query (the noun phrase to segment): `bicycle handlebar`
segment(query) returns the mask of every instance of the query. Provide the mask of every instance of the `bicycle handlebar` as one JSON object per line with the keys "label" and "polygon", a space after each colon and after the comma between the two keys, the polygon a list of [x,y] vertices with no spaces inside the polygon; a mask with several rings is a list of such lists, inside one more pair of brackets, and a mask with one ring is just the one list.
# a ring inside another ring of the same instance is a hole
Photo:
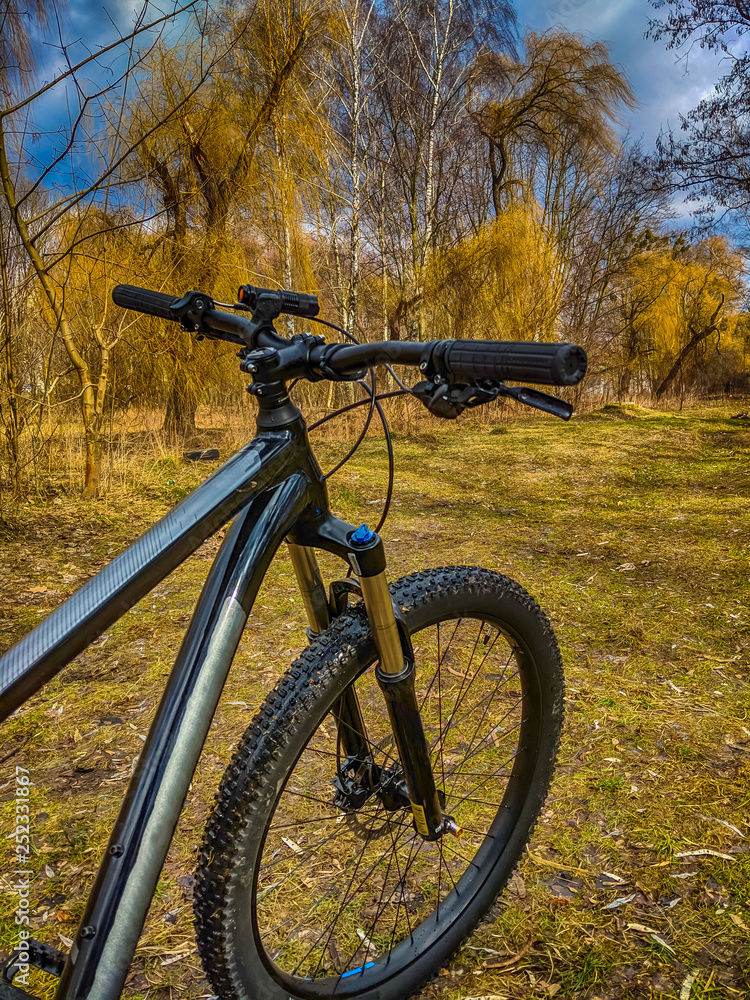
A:
{"label": "bicycle handlebar", "polygon": [[374,364],[395,363],[420,366],[423,371],[439,374],[450,381],[518,380],[550,385],[576,385],[586,373],[587,359],[583,349],[571,343],[528,342],[522,341],[444,340],[420,343],[395,341],[357,345],[336,345],[335,351],[327,361],[328,367],[341,374]]}
{"label": "bicycle handlebar", "polygon": [[112,295],[113,301],[124,308],[174,321],[179,319],[171,312],[171,306],[180,301],[180,297],[134,286],[126,285],[117,285],[113,290]]}
{"label": "bicycle handlebar", "polygon": [[503,381],[507,379],[528,381],[553,385],[573,385],[578,383],[586,372],[587,360],[585,352],[577,345],[570,343],[457,340],[449,343],[441,359],[450,376],[459,381],[489,379]]}
{"label": "bicycle handlebar", "polygon": [[[301,352],[299,343],[295,352],[297,367],[283,377],[327,377],[346,376],[376,364],[395,363],[418,366],[428,377],[438,376],[450,382],[501,381],[530,381],[538,384],[568,386],[577,384],[586,372],[587,361],[584,349],[570,343],[473,340],[435,340],[427,342],[393,341],[355,345],[314,343]],[[217,310],[209,296],[192,293],[182,298],[133,286],[119,285],[113,289],[113,299],[118,305],[169,320],[194,323],[194,329],[219,338],[253,347],[293,348],[295,344],[274,331],[272,326],[257,327],[249,317]],[[253,308],[262,296],[280,311],[312,318],[318,310],[317,296],[242,286],[243,300]],[[185,302],[191,302],[191,311],[185,313]],[[180,314],[174,311],[179,304]]]}

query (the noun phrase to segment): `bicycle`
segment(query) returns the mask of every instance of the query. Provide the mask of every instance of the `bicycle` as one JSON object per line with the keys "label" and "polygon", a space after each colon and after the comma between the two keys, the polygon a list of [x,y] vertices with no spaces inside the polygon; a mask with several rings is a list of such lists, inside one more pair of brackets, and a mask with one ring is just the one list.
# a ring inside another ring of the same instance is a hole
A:
{"label": "bicycle", "polygon": [[[568,419],[571,406],[538,390],[504,384],[506,379],[574,386],[585,375],[586,354],[573,344],[454,341],[329,344],[308,332],[284,339],[273,327],[281,313],[316,319],[316,296],[242,286],[236,304],[218,303],[196,291],[179,298],[130,286],[116,286],[112,298],[121,306],[178,322],[196,335],[235,343],[257,404],[257,436],[0,659],[0,720],[8,716],[223,525],[232,522],[207,577],[132,778],[69,955],[22,935],[29,963],[59,977],[57,1000],[113,1000],[120,995],[176,824],[254,598],[279,546],[286,539],[309,623],[309,642],[252,720],[223,778],[201,847],[194,904],[199,951],[212,987],[220,997],[289,1000],[401,998],[415,992],[440,969],[491,908],[530,837],[553,773],[563,712],[563,674],[558,646],[545,614],[520,585],[492,571],[467,566],[415,572],[388,587],[384,546],[377,531],[347,523],[330,513],[324,476],[310,448],[305,421],[288,393],[295,379],[357,381],[367,389],[368,420],[380,405],[373,365],[417,365],[424,379],[409,391],[441,418],[505,395]],[[341,556],[351,573],[325,588],[314,549]],[[23,1000],[31,995],[13,983],[20,964],[18,952],[1,967],[0,1000]],[[16,855],[21,865],[30,850],[21,825],[16,831]]]}

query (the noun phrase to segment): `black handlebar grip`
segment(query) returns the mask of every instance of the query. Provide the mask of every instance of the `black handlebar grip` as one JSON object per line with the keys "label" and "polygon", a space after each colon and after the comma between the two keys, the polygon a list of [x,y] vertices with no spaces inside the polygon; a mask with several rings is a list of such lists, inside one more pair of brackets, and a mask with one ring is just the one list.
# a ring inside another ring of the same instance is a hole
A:
{"label": "black handlebar grip", "polygon": [[115,303],[125,308],[138,311],[169,320],[175,320],[178,318],[171,312],[171,306],[179,301],[179,297],[135,286],[125,285],[118,285],[113,289],[112,296]]}
{"label": "black handlebar grip", "polygon": [[485,379],[498,380],[510,379],[550,385],[575,385],[583,378],[587,367],[587,359],[585,351],[577,345],[566,343],[455,340],[447,342],[438,364],[455,381],[468,381]]}

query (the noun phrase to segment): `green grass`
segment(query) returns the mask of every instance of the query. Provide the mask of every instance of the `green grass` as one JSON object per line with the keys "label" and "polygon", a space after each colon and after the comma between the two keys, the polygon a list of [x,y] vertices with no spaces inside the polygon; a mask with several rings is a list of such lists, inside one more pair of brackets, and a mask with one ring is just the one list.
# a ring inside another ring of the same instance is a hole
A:
{"label": "green grass", "polygon": [[[673,414],[628,407],[609,407],[568,424],[540,417],[501,425],[430,425],[424,436],[398,436],[395,502],[384,532],[392,578],[425,566],[478,563],[517,578],[544,606],[559,636],[568,680],[566,727],[557,776],[528,854],[498,908],[444,973],[423,991],[423,998],[505,997],[526,1000],[555,996],[608,1000],[679,999],[685,980],[694,975],[689,1000],[750,996],[750,710],[748,609],[750,605],[750,431],[723,409],[696,409]],[[13,804],[9,784],[16,763],[33,770],[34,934],[59,947],[73,933],[137,755],[218,540],[212,540],[5,724],[0,771],[0,824],[10,832]],[[305,640],[303,608],[282,550],[259,596],[182,816],[124,995],[197,998],[209,992],[193,948],[188,875],[219,778],[251,714]],[[5,649],[212,470],[159,454],[134,476],[130,488],[85,505],[66,495],[22,504],[8,517],[2,539],[5,566],[0,639]],[[376,523],[387,486],[383,444],[371,438],[330,486],[333,509],[354,522]],[[13,940],[9,840],[0,837],[2,946]],[[584,884],[571,902],[558,900],[547,883],[566,869]],[[318,453],[324,469],[332,466],[349,445],[325,443]],[[595,882],[604,871],[620,876],[623,886],[599,888]],[[327,576],[341,575],[340,563],[323,556]],[[670,948],[630,925],[656,930]],[[732,859],[685,853],[708,848]],[[607,903],[633,894],[633,901],[608,910]]]}

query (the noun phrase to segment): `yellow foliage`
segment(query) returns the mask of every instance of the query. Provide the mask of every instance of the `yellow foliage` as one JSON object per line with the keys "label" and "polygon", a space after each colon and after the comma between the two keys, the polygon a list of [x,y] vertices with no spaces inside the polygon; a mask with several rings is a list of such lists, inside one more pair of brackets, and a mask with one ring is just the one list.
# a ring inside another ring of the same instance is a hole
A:
{"label": "yellow foliage", "polygon": [[540,225],[533,208],[520,204],[508,208],[476,234],[432,260],[428,269],[426,293],[428,301],[433,302],[432,335],[438,337],[452,337],[524,340],[545,340],[554,338],[562,291],[557,281],[558,263],[555,247]]}
{"label": "yellow foliage", "polygon": [[653,356],[656,361],[665,363],[676,357],[692,338],[699,336],[712,325],[716,325],[715,337],[722,347],[729,347],[735,330],[741,301],[743,265],[740,257],[723,237],[713,236],[684,251],[669,252],[662,249],[644,255],[635,267],[640,284],[650,292],[650,304],[643,315],[650,331]]}

